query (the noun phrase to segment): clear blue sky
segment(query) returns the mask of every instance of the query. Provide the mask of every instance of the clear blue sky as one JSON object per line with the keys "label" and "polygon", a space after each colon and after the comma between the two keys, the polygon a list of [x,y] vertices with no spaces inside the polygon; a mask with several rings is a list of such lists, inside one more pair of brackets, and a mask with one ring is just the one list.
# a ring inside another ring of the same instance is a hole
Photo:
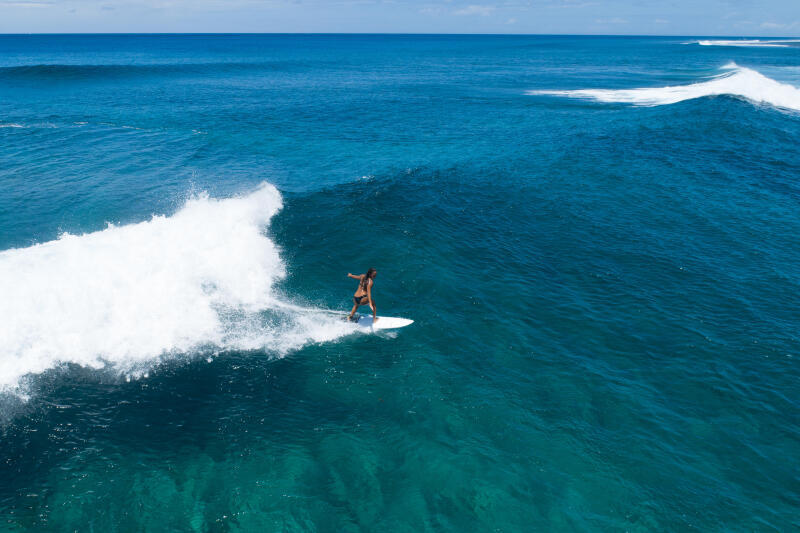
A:
{"label": "clear blue sky", "polygon": [[793,36],[800,34],[800,0],[408,0],[49,0],[0,0],[0,33],[57,32],[398,32],[421,33],[544,33]]}

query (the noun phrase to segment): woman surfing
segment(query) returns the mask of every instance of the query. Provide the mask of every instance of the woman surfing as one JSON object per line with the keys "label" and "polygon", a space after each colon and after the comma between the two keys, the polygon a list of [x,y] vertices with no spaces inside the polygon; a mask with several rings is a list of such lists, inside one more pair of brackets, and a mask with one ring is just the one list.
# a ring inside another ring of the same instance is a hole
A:
{"label": "woman surfing", "polygon": [[359,285],[353,296],[354,305],[347,319],[351,321],[359,306],[368,304],[373,312],[373,323],[377,322],[378,318],[376,312],[376,307],[371,295],[371,291],[377,271],[373,268],[369,268],[365,274],[359,275],[355,275],[348,273],[348,277],[359,280]]}

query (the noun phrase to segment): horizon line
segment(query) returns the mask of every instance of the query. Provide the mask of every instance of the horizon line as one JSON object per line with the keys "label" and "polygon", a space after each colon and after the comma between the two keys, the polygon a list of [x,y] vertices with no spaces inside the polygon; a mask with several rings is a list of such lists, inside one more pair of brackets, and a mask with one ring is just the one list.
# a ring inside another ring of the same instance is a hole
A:
{"label": "horizon line", "polygon": [[774,39],[798,39],[800,36],[765,36],[737,34],[669,34],[603,33],[504,33],[482,32],[465,33],[447,32],[305,32],[299,31],[297,32],[30,32],[8,33],[0,32],[0,36],[68,36],[72,35],[99,36],[127,35],[132,36],[162,35],[187,36],[265,35],[372,35],[417,36],[539,36],[564,37],[661,37],[694,38],[704,37],[709,38]]}

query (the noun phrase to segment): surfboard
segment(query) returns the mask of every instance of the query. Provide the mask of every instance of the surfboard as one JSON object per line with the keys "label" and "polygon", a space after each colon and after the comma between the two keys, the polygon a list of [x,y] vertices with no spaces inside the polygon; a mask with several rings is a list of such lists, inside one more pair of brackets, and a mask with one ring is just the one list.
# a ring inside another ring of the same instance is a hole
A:
{"label": "surfboard", "polygon": [[369,316],[360,316],[356,323],[358,327],[370,330],[395,329],[407,326],[413,323],[414,321],[410,319],[394,317],[386,317],[378,316],[378,320],[373,324],[373,318],[370,314]]}

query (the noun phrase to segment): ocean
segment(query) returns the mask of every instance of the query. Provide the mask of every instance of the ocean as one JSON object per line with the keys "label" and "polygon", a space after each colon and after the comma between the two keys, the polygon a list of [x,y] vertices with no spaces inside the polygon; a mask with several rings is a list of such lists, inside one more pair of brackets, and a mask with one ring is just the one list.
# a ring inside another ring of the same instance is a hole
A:
{"label": "ocean", "polygon": [[[381,531],[788,531],[800,529],[800,41],[755,38],[400,35],[10,35],[0,36],[0,531],[110,532]],[[373,295],[380,315],[414,319],[409,327],[369,334],[344,321],[338,312],[349,311],[357,284],[345,275],[377,268]]]}

